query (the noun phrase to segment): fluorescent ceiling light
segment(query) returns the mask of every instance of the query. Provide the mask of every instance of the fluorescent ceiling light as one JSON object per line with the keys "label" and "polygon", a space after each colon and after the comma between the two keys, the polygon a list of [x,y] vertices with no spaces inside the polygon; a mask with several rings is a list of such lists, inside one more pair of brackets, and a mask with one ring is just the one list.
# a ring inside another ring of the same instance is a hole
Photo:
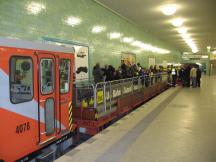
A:
{"label": "fluorescent ceiling light", "polygon": [[188,45],[193,44],[193,40],[190,38],[186,38],[188,39],[184,39],[184,40]]}
{"label": "fluorescent ceiling light", "polygon": [[167,54],[171,52],[168,50],[163,49],[150,45],[152,44],[147,44],[140,41],[139,41],[135,40],[137,41],[133,41],[131,45],[137,47],[138,47],[144,50],[153,52],[163,54]]}
{"label": "fluorescent ceiling light", "polygon": [[133,41],[131,45],[133,46],[140,47],[140,49],[143,43],[140,41],[136,41],[138,40],[134,41]]}
{"label": "fluorescent ceiling light", "polygon": [[132,52],[136,53],[140,53],[143,52],[143,49],[137,49]]}
{"label": "fluorescent ceiling light", "polygon": [[41,11],[46,9],[45,5],[41,3],[36,2],[32,2],[28,4],[27,7],[28,14],[31,14],[36,15],[40,13]]}
{"label": "fluorescent ceiling light", "polygon": [[170,4],[171,5],[166,5],[161,7],[161,10],[163,14],[168,16],[173,15],[176,11],[177,10],[176,5]]}
{"label": "fluorescent ceiling light", "polygon": [[192,49],[193,54],[194,53],[197,53],[199,51],[196,49]]}
{"label": "fluorescent ceiling light", "polygon": [[73,27],[77,25],[81,24],[82,20],[80,18],[72,16],[68,17],[65,21],[66,24]]}
{"label": "fluorescent ceiling light", "polygon": [[112,39],[117,39],[121,37],[121,33],[115,32],[113,32],[109,34],[109,38]]}
{"label": "fluorescent ceiling light", "polygon": [[122,40],[122,42],[127,43],[131,43],[134,39],[135,38],[129,37],[124,37]]}
{"label": "fluorescent ceiling light", "polygon": [[106,30],[106,27],[105,26],[101,26],[97,25],[98,26],[93,26],[92,31],[92,33],[100,33]]}
{"label": "fluorescent ceiling light", "polygon": [[183,23],[183,19],[179,18],[175,18],[177,19],[173,19],[171,22],[173,26],[178,27],[182,25]]}
{"label": "fluorescent ceiling light", "polygon": [[208,56],[207,55],[203,55],[203,56],[200,57],[202,58],[208,58]]}
{"label": "fluorescent ceiling light", "polygon": [[184,34],[179,35],[185,40],[190,38],[190,36],[186,33]]}
{"label": "fluorescent ceiling light", "polygon": [[197,65],[201,66],[203,64],[196,62]]}
{"label": "fluorescent ceiling light", "polygon": [[182,34],[186,34],[187,33],[187,29],[183,27],[177,29],[178,33]]}

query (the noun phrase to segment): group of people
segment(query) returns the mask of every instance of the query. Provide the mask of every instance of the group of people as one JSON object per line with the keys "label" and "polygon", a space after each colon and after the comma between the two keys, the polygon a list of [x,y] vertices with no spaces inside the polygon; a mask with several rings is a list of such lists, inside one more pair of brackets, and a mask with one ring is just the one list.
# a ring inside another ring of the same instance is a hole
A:
{"label": "group of people", "polygon": [[179,78],[182,82],[182,84],[184,87],[188,87],[192,86],[193,88],[198,87],[200,87],[200,81],[202,73],[201,68],[200,70],[199,65],[193,64],[195,65],[191,64],[193,65],[186,65],[181,67],[179,71]]}
{"label": "group of people", "polygon": [[176,86],[176,82],[178,81],[182,82],[182,86],[185,87],[200,87],[201,71],[201,70],[198,65],[194,64],[186,64],[178,68],[172,65],[168,65],[165,69],[163,66],[156,66],[158,65],[151,66],[147,69],[140,65],[140,63],[134,64],[133,65],[127,64],[126,64],[123,59],[121,65],[116,69],[111,65],[105,65],[105,66],[101,68],[99,63],[98,63],[94,66],[93,71],[94,82],[97,83],[101,82],[117,80],[122,79],[135,77],[140,76],[146,76],[146,78],[148,78],[149,83],[145,83],[148,85],[149,84],[153,84],[153,75],[154,77],[156,82],[161,79],[161,74],[166,72],[168,76],[168,82],[174,87]]}
{"label": "group of people", "polygon": [[101,68],[99,63],[96,64],[93,68],[93,75],[95,83],[97,83],[107,81],[117,80],[122,79],[135,77],[140,76],[150,76],[150,77],[157,73],[158,77],[159,78],[160,78],[160,74],[163,72],[163,68],[164,67],[155,65],[156,66],[150,66],[150,68],[149,69],[145,68],[138,63],[137,64],[129,65],[131,64],[126,64],[124,60],[122,60],[121,66],[118,67],[118,69],[116,69],[111,65],[106,65],[102,68]]}

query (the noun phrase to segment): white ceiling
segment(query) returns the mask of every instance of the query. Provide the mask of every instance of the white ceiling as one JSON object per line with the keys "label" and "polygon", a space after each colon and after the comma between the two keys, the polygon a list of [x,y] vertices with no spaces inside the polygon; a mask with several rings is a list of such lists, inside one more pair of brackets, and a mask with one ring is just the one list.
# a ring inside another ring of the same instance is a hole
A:
{"label": "white ceiling", "polygon": [[[196,44],[199,50],[202,53],[206,52],[206,46],[211,46],[212,48],[216,48],[216,13],[216,0],[154,0],[95,0],[99,3],[105,6],[130,21],[134,23],[140,27],[145,31],[149,32],[153,35],[166,42],[176,47],[183,52],[191,50],[183,40],[180,36],[176,30],[176,28],[171,25],[170,20],[176,17],[180,17],[186,19],[183,26],[188,28],[188,32]],[[176,4],[178,7],[177,12],[172,16],[167,16],[163,15],[159,8],[165,4]]]}

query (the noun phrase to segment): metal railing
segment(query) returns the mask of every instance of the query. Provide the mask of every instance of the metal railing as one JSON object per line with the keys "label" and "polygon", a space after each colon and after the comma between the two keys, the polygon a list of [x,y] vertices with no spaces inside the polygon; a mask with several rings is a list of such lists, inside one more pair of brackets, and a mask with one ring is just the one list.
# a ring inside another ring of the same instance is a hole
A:
{"label": "metal railing", "polygon": [[141,76],[132,78],[129,78],[117,80],[106,82],[102,82],[95,84],[91,83],[93,82],[76,83],[74,87],[74,92],[75,96],[73,100],[74,107],[92,108],[97,109],[98,112],[103,114],[104,113],[111,110],[116,108],[115,104],[117,103],[117,99],[125,95],[128,95],[145,89],[146,88],[150,87],[158,83],[165,82],[166,82],[170,79],[166,73],[160,73],[158,74]]}

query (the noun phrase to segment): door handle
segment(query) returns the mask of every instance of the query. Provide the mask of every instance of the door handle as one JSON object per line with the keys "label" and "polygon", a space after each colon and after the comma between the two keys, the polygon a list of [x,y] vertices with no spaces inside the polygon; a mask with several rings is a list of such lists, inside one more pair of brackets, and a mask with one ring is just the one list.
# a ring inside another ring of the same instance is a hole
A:
{"label": "door handle", "polygon": [[43,133],[39,133],[42,135],[46,134],[48,132],[41,132]]}

